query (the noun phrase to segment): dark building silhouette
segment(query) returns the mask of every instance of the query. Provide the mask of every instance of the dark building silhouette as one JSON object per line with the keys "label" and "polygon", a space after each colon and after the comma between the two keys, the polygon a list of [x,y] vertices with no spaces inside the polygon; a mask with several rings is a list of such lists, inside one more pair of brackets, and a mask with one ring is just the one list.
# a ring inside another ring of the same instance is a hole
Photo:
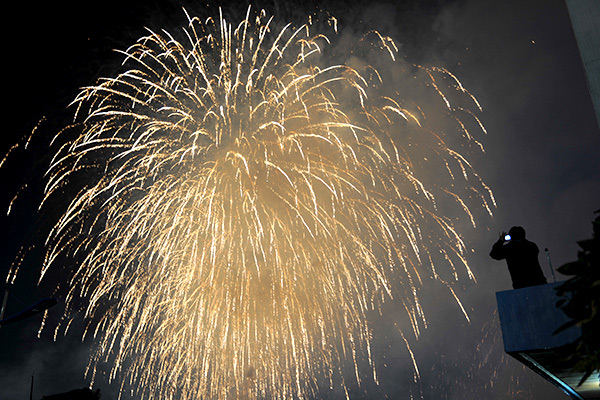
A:
{"label": "dark building silhouette", "polygon": [[99,388],[95,392],[88,388],[83,389],[78,389],[63,393],[46,396],[42,396],[42,400],[99,400],[101,396]]}

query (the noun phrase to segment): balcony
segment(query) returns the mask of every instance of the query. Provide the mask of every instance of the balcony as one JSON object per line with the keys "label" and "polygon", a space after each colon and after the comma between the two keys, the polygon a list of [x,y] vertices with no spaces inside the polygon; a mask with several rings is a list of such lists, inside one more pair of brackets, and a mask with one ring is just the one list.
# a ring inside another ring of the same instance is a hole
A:
{"label": "balcony", "polygon": [[569,320],[565,314],[556,307],[556,302],[560,299],[556,294],[555,288],[561,284],[560,282],[512,290],[497,292],[498,311],[501,324],[505,352],[519,361],[561,389],[573,398],[579,400],[600,399],[600,388],[597,374],[592,374],[580,387],[578,384],[584,373],[570,372],[574,362],[567,359],[571,352],[571,343],[581,335],[581,329],[575,326],[554,335],[554,331]]}

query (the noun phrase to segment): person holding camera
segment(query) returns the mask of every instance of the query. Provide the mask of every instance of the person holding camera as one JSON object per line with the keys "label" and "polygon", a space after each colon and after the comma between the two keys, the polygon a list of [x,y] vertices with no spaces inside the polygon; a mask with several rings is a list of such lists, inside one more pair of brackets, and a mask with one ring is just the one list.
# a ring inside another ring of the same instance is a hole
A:
{"label": "person holding camera", "polygon": [[498,260],[506,259],[514,290],[515,289],[544,284],[548,283],[540,266],[538,259],[539,250],[536,244],[527,240],[524,228],[519,226],[515,226],[510,229],[508,234],[502,232],[498,240],[493,246],[490,255],[493,259]]}

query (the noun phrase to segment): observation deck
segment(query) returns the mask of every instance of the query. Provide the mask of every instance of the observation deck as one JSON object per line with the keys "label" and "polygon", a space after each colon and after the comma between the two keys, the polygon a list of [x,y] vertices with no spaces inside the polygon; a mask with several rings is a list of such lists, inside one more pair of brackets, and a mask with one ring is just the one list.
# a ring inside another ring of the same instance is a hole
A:
{"label": "observation deck", "polygon": [[583,400],[600,399],[600,388],[597,374],[592,374],[582,385],[577,386],[584,374],[570,371],[575,362],[567,358],[571,353],[572,343],[581,336],[581,328],[574,326],[556,334],[552,333],[569,320],[562,310],[556,307],[556,303],[560,298],[554,289],[563,282],[554,283],[500,292],[496,294],[505,352],[519,361],[561,389],[574,399]]}

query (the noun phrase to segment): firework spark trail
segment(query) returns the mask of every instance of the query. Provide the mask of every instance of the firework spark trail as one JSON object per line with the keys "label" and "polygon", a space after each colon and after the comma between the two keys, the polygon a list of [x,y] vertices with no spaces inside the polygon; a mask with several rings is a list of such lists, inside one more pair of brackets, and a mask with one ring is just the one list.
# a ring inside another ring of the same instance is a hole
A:
{"label": "firework spark trail", "polygon": [[[59,147],[48,169],[44,203],[56,198],[64,189],[86,180],[48,236],[48,250],[41,277],[63,256],[80,260],[71,273],[63,329],[77,316],[77,299],[86,298],[85,317],[89,322],[86,332],[98,338],[98,349],[89,366],[93,380],[97,363],[112,361],[111,378],[137,387],[141,396],[152,398],[312,397],[323,379],[330,385],[345,379],[341,364],[353,363],[355,379],[360,382],[359,364],[366,358],[377,380],[371,354],[372,333],[367,314],[387,299],[396,298],[405,308],[416,335],[426,321],[417,296],[423,277],[443,280],[434,263],[446,264],[456,280],[459,264],[472,279],[465,257],[465,244],[451,222],[438,211],[437,204],[444,201],[456,203],[474,225],[470,202],[460,197],[457,173],[464,178],[467,194],[489,210],[493,197],[464,156],[447,146],[441,135],[428,130],[421,108],[403,108],[401,99],[385,94],[359,69],[324,62],[330,39],[322,34],[311,35],[312,24],[275,30],[273,19],[249,10],[245,20],[235,27],[221,17],[204,21],[190,17],[184,40],[151,32],[124,52],[123,73],[83,89],[76,99],[76,123],[57,135],[53,142]],[[478,145],[456,113],[480,122],[472,112],[454,108],[436,82],[436,74],[450,79],[457,91],[473,98],[450,72],[439,69],[425,70],[465,141]],[[429,182],[419,174],[429,165],[418,151],[427,147],[447,172],[446,186]],[[392,41],[375,32],[373,42],[362,40],[360,44],[394,57],[397,50]],[[368,73],[383,78],[371,65]]]}

